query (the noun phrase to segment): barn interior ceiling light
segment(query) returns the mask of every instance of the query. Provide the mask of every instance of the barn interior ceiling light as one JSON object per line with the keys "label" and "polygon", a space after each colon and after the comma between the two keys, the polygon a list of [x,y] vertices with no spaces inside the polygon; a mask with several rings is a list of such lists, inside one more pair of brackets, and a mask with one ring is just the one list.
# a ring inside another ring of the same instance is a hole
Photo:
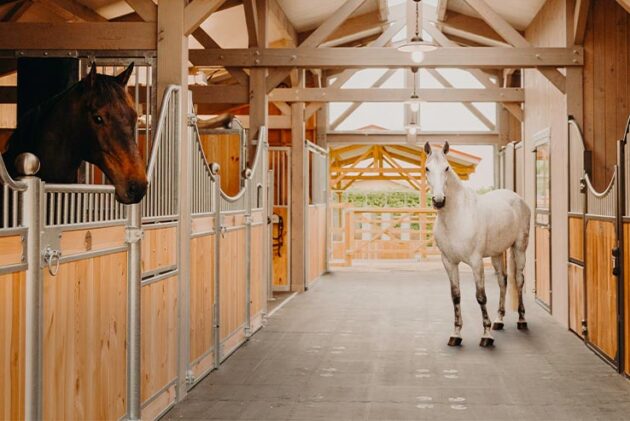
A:
{"label": "barn interior ceiling light", "polygon": [[416,87],[417,83],[416,80],[416,76],[418,71],[417,67],[412,68],[413,84],[413,91],[411,97],[404,103],[410,107],[411,112],[416,113],[420,110],[420,99],[416,91]]}
{"label": "barn interior ceiling light", "polygon": [[421,0],[412,0],[415,2],[416,14],[416,19],[415,34],[408,42],[400,46],[398,50],[402,52],[410,53],[412,61],[416,63],[421,63],[424,59],[426,52],[434,51],[437,47],[431,43],[424,41],[420,32],[420,15],[419,11]]}

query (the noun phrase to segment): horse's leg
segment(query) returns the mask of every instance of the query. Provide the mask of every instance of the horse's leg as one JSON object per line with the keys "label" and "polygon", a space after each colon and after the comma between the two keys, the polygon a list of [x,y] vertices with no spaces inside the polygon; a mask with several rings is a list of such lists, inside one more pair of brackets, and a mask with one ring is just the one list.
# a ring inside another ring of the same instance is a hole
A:
{"label": "horse's leg", "polygon": [[502,256],[496,256],[492,258],[492,264],[495,270],[500,291],[499,302],[499,306],[497,314],[497,317],[492,325],[492,330],[502,330],[504,326],[503,319],[505,315],[505,299],[507,287],[507,277],[503,265],[503,261]]}
{"label": "horse's leg", "polygon": [[487,299],[485,291],[485,285],[483,259],[481,257],[472,260],[472,267],[475,280],[476,290],[476,297],[481,309],[483,321],[484,332],[479,345],[483,347],[488,347],[493,345],[494,340],[491,334],[491,322],[488,316],[487,308],[486,307]]}
{"label": "horse's leg", "polygon": [[524,279],[524,275],[523,273],[525,264],[526,254],[525,249],[520,249],[516,244],[513,248],[514,261],[516,272],[516,283],[518,294],[518,307],[519,319],[517,323],[517,328],[522,330],[527,328],[527,323],[525,319],[525,311],[523,297]]}
{"label": "horse's leg", "polygon": [[453,334],[449,339],[448,346],[458,346],[462,344],[461,329],[463,324],[462,320],[460,304],[461,300],[458,265],[451,262],[442,254],[442,261],[451,285],[451,294],[454,310],[454,330]]}

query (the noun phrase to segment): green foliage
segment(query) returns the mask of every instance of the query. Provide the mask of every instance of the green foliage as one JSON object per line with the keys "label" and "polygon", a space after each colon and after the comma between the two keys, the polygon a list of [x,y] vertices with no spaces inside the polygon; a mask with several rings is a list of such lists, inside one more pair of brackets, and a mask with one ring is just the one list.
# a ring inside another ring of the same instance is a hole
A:
{"label": "green foliage", "polygon": [[354,207],[362,207],[383,208],[387,207],[394,208],[400,208],[419,207],[419,194],[414,192],[369,192],[365,193],[359,192],[345,192],[342,198],[343,203],[348,203]]}

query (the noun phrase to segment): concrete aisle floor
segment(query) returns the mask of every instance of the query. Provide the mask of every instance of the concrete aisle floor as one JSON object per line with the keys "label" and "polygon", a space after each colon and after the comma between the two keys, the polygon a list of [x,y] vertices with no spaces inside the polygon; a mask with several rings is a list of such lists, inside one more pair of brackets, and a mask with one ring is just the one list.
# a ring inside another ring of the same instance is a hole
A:
{"label": "concrete aisle floor", "polygon": [[[189,393],[187,398],[166,414],[166,419],[335,420],[365,419],[378,420],[630,420],[630,384],[585,347],[579,339],[558,324],[529,298],[526,304],[530,331],[516,331],[516,313],[507,315],[506,331],[495,333],[495,349],[483,349],[478,346],[481,330],[481,318],[470,272],[462,272],[463,342],[462,348],[449,348],[446,344],[452,328],[452,308],[447,277],[441,268],[425,271],[359,272],[338,272],[325,276],[307,293],[296,297],[272,316],[266,327]],[[486,273],[489,308],[493,316],[497,306],[497,288],[493,273]]]}

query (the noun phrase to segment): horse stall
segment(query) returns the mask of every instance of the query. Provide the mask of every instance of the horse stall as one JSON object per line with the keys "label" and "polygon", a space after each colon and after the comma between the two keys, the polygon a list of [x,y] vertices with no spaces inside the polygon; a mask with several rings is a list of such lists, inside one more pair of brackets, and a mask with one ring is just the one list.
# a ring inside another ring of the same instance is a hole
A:
{"label": "horse stall", "polygon": [[[126,206],[114,200],[114,187],[107,184],[104,176],[90,165],[81,169],[82,179],[94,184],[48,184],[37,178],[37,159],[32,155],[23,160],[21,178],[13,181],[0,160],[2,215],[0,219],[0,241],[3,251],[0,265],[2,316],[2,336],[8,339],[0,349],[1,394],[0,416],[10,419],[84,419],[157,418],[175,402],[177,384],[192,387],[261,327],[266,310],[268,261],[267,202],[267,144],[265,127],[258,127],[252,167],[236,168],[237,192],[222,189],[220,164],[207,161],[194,114],[189,117],[190,145],[183,145],[179,135],[180,87],[167,87],[159,115],[151,120],[151,69],[136,68],[135,75],[147,75],[130,80],[130,90],[136,92],[136,105],[143,110],[136,135],[145,152],[149,188],[142,204]],[[216,138],[238,137],[239,145],[247,145],[245,130],[216,129]],[[190,227],[189,253],[182,252],[181,228],[186,219]],[[191,185],[190,198],[181,194],[176,181],[182,173]],[[190,164],[181,168],[180,155],[185,147]],[[189,277],[182,277],[183,267],[189,267]],[[223,263],[236,261],[244,264],[233,266]]]}

